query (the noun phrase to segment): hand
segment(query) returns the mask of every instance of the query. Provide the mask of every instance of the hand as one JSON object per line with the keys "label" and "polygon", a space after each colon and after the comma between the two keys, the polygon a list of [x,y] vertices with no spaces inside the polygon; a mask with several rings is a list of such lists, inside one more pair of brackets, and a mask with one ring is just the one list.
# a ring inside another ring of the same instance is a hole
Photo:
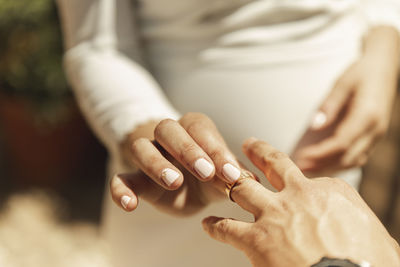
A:
{"label": "hand", "polygon": [[332,134],[318,143],[306,146],[295,153],[295,161],[302,170],[306,172],[336,171],[359,166],[365,164],[373,146],[386,131],[389,124],[392,107],[397,86],[399,55],[399,35],[397,31],[388,27],[380,27],[371,31],[366,38],[364,52],[360,59],[347,69],[343,75],[339,78],[336,84],[320,108],[311,127],[314,132],[321,132],[329,128],[333,129]]}
{"label": "hand", "polygon": [[293,162],[284,154],[276,150],[266,143],[250,138],[244,145],[244,152],[259,169],[264,172],[269,181],[279,192],[275,193],[265,188],[260,184],[250,179],[240,179],[232,189],[231,194],[232,199],[240,206],[254,215],[254,222],[246,222],[223,218],[209,217],[203,220],[203,226],[212,238],[231,245],[245,252],[255,267],[265,266],[278,267],[297,266],[306,267],[318,262],[324,256],[332,258],[346,258],[356,263],[366,261],[377,267],[391,267],[400,266],[400,247],[390,236],[378,219],[353,188],[340,179],[326,178],[307,179]]}
{"label": "hand", "polygon": [[[178,121],[167,119],[144,128],[139,128],[134,132],[123,146],[125,150],[125,158],[142,171],[133,174],[117,175],[111,181],[111,194],[116,204],[127,211],[133,211],[137,206],[137,195],[141,193],[142,197],[158,207],[166,211],[181,214],[190,214],[197,211],[206,205],[211,199],[223,198],[225,183],[233,183],[241,175],[241,167],[232,153],[227,147],[213,122],[205,115],[198,113],[188,113]],[[154,141],[149,133],[154,131]]]}

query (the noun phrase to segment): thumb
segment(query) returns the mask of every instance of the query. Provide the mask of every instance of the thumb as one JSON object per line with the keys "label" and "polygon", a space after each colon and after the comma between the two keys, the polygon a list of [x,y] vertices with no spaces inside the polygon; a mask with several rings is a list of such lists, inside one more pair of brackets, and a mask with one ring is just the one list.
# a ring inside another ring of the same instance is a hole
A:
{"label": "thumb", "polygon": [[329,126],[336,121],[340,113],[344,108],[349,101],[352,95],[352,90],[355,85],[355,80],[351,71],[346,71],[337,81],[332,89],[321,105],[319,109],[315,114],[312,120],[311,125],[311,130],[320,130],[325,129]]}
{"label": "thumb", "polygon": [[251,223],[239,221],[232,219],[211,216],[206,218],[202,222],[203,228],[212,238],[221,242],[229,244],[234,246],[240,249],[242,247],[247,245],[246,242],[250,239],[249,237],[251,234]]}

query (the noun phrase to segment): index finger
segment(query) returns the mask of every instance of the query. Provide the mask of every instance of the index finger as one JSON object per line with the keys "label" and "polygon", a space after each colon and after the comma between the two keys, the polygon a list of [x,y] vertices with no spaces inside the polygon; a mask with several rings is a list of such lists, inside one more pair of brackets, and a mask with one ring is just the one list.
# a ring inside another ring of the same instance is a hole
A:
{"label": "index finger", "polygon": [[138,196],[152,203],[156,202],[165,192],[163,188],[159,186],[153,181],[147,177],[142,171],[134,173],[118,174],[113,177],[110,182],[110,190],[111,196],[116,205],[122,208],[127,211],[131,211],[137,208],[138,202]]}
{"label": "index finger", "polygon": [[243,151],[256,167],[260,169],[265,175],[273,187],[280,191],[286,186],[291,183],[296,183],[301,179],[305,178],[303,174],[300,170],[290,159],[286,154],[274,148],[270,145],[265,142],[258,140],[254,138],[248,138],[243,145]]}

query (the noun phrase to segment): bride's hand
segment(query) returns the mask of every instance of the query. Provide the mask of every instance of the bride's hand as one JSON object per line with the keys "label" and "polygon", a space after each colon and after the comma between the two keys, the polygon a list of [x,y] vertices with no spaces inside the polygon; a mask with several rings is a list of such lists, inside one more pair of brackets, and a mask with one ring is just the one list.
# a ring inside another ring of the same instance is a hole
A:
{"label": "bride's hand", "polygon": [[[222,197],[225,183],[234,183],[240,175],[241,169],[235,157],[228,148],[213,122],[205,114],[195,113],[188,113],[178,121],[166,119],[143,128],[138,128],[127,140],[123,146],[125,150],[125,157],[127,161],[141,170],[135,174],[116,175],[111,182],[111,194],[116,204],[127,211],[131,211],[136,208],[138,194],[158,207],[166,209],[170,212],[185,213],[192,213],[205,206],[210,199]],[[154,140],[151,136],[154,131]]]}
{"label": "bride's hand", "polygon": [[244,146],[245,153],[256,166],[264,173],[271,183],[279,192],[275,193],[265,188],[261,184],[249,179],[239,179],[233,187],[231,193],[231,198],[241,207],[254,215],[254,222],[245,222],[227,218],[209,217],[203,220],[203,226],[210,236],[219,241],[230,244],[245,252],[255,267],[272,266],[276,267],[299,266],[310,266],[316,263],[323,257],[349,259],[358,264],[365,260],[376,267],[380,266],[391,267],[400,266],[400,249],[397,243],[390,236],[382,224],[353,188],[340,179],[326,178],[307,179],[289,157],[273,148],[265,142],[249,139]]}
{"label": "bride's hand", "polygon": [[305,172],[336,171],[359,166],[365,164],[373,146],[386,131],[388,127],[397,86],[399,59],[399,34],[396,30],[389,27],[379,27],[374,29],[368,34],[364,44],[364,52],[360,59],[347,69],[338,81],[320,108],[311,127],[315,134],[329,128],[333,129],[332,134],[318,143],[306,146],[295,153],[296,164]]}

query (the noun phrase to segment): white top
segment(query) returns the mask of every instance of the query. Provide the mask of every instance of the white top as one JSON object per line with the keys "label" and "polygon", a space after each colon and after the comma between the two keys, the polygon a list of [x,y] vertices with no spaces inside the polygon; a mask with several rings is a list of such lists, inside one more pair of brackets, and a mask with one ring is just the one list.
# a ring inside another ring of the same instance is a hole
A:
{"label": "white top", "polygon": [[[118,143],[139,124],[151,119],[168,117],[175,118],[179,116],[163,94],[159,84],[143,65],[147,54],[160,55],[168,47],[179,47],[180,51],[197,49],[214,48],[201,55],[213,59],[219,52],[218,47],[233,47],[281,42],[285,40],[298,39],[324,28],[338,17],[350,12],[363,12],[371,24],[390,24],[400,29],[400,4],[398,0],[270,0],[266,1],[242,0],[174,0],[166,2],[161,0],[144,0],[140,1],[120,0],[58,0],[61,14],[66,46],[65,63],[68,79],[91,126],[112,153],[116,152]],[[156,64],[174,69],[185,68],[170,58],[161,57]]]}
{"label": "white top", "polygon": [[[62,16],[67,48],[65,59],[69,79],[85,114],[93,128],[111,152],[111,166],[113,172],[125,171],[119,162],[117,144],[137,125],[152,118],[179,117],[178,112],[199,111],[207,113],[215,122],[233,152],[246,164],[244,156],[240,157],[240,145],[243,139],[252,135],[265,140],[287,153],[297,145],[318,140],[324,136],[302,135],[308,126],[310,117],[331,89],[337,78],[359,56],[362,37],[369,24],[390,24],[399,28],[400,6],[397,1],[371,0],[269,0],[261,1],[239,0],[146,0],[135,6],[128,0],[58,0]],[[102,231],[112,249],[113,266],[173,267],[180,266],[202,267],[207,266],[248,266],[248,261],[232,247],[210,241],[201,229],[200,222],[203,217],[213,215],[251,220],[248,214],[229,202],[213,203],[200,213],[184,219],[172,217],[156,211],[143,201],[134,213],[128,214],[116,206],[107,191],[105,195]],[[339,176],[351,178],[356,186],[359,171]]]}

